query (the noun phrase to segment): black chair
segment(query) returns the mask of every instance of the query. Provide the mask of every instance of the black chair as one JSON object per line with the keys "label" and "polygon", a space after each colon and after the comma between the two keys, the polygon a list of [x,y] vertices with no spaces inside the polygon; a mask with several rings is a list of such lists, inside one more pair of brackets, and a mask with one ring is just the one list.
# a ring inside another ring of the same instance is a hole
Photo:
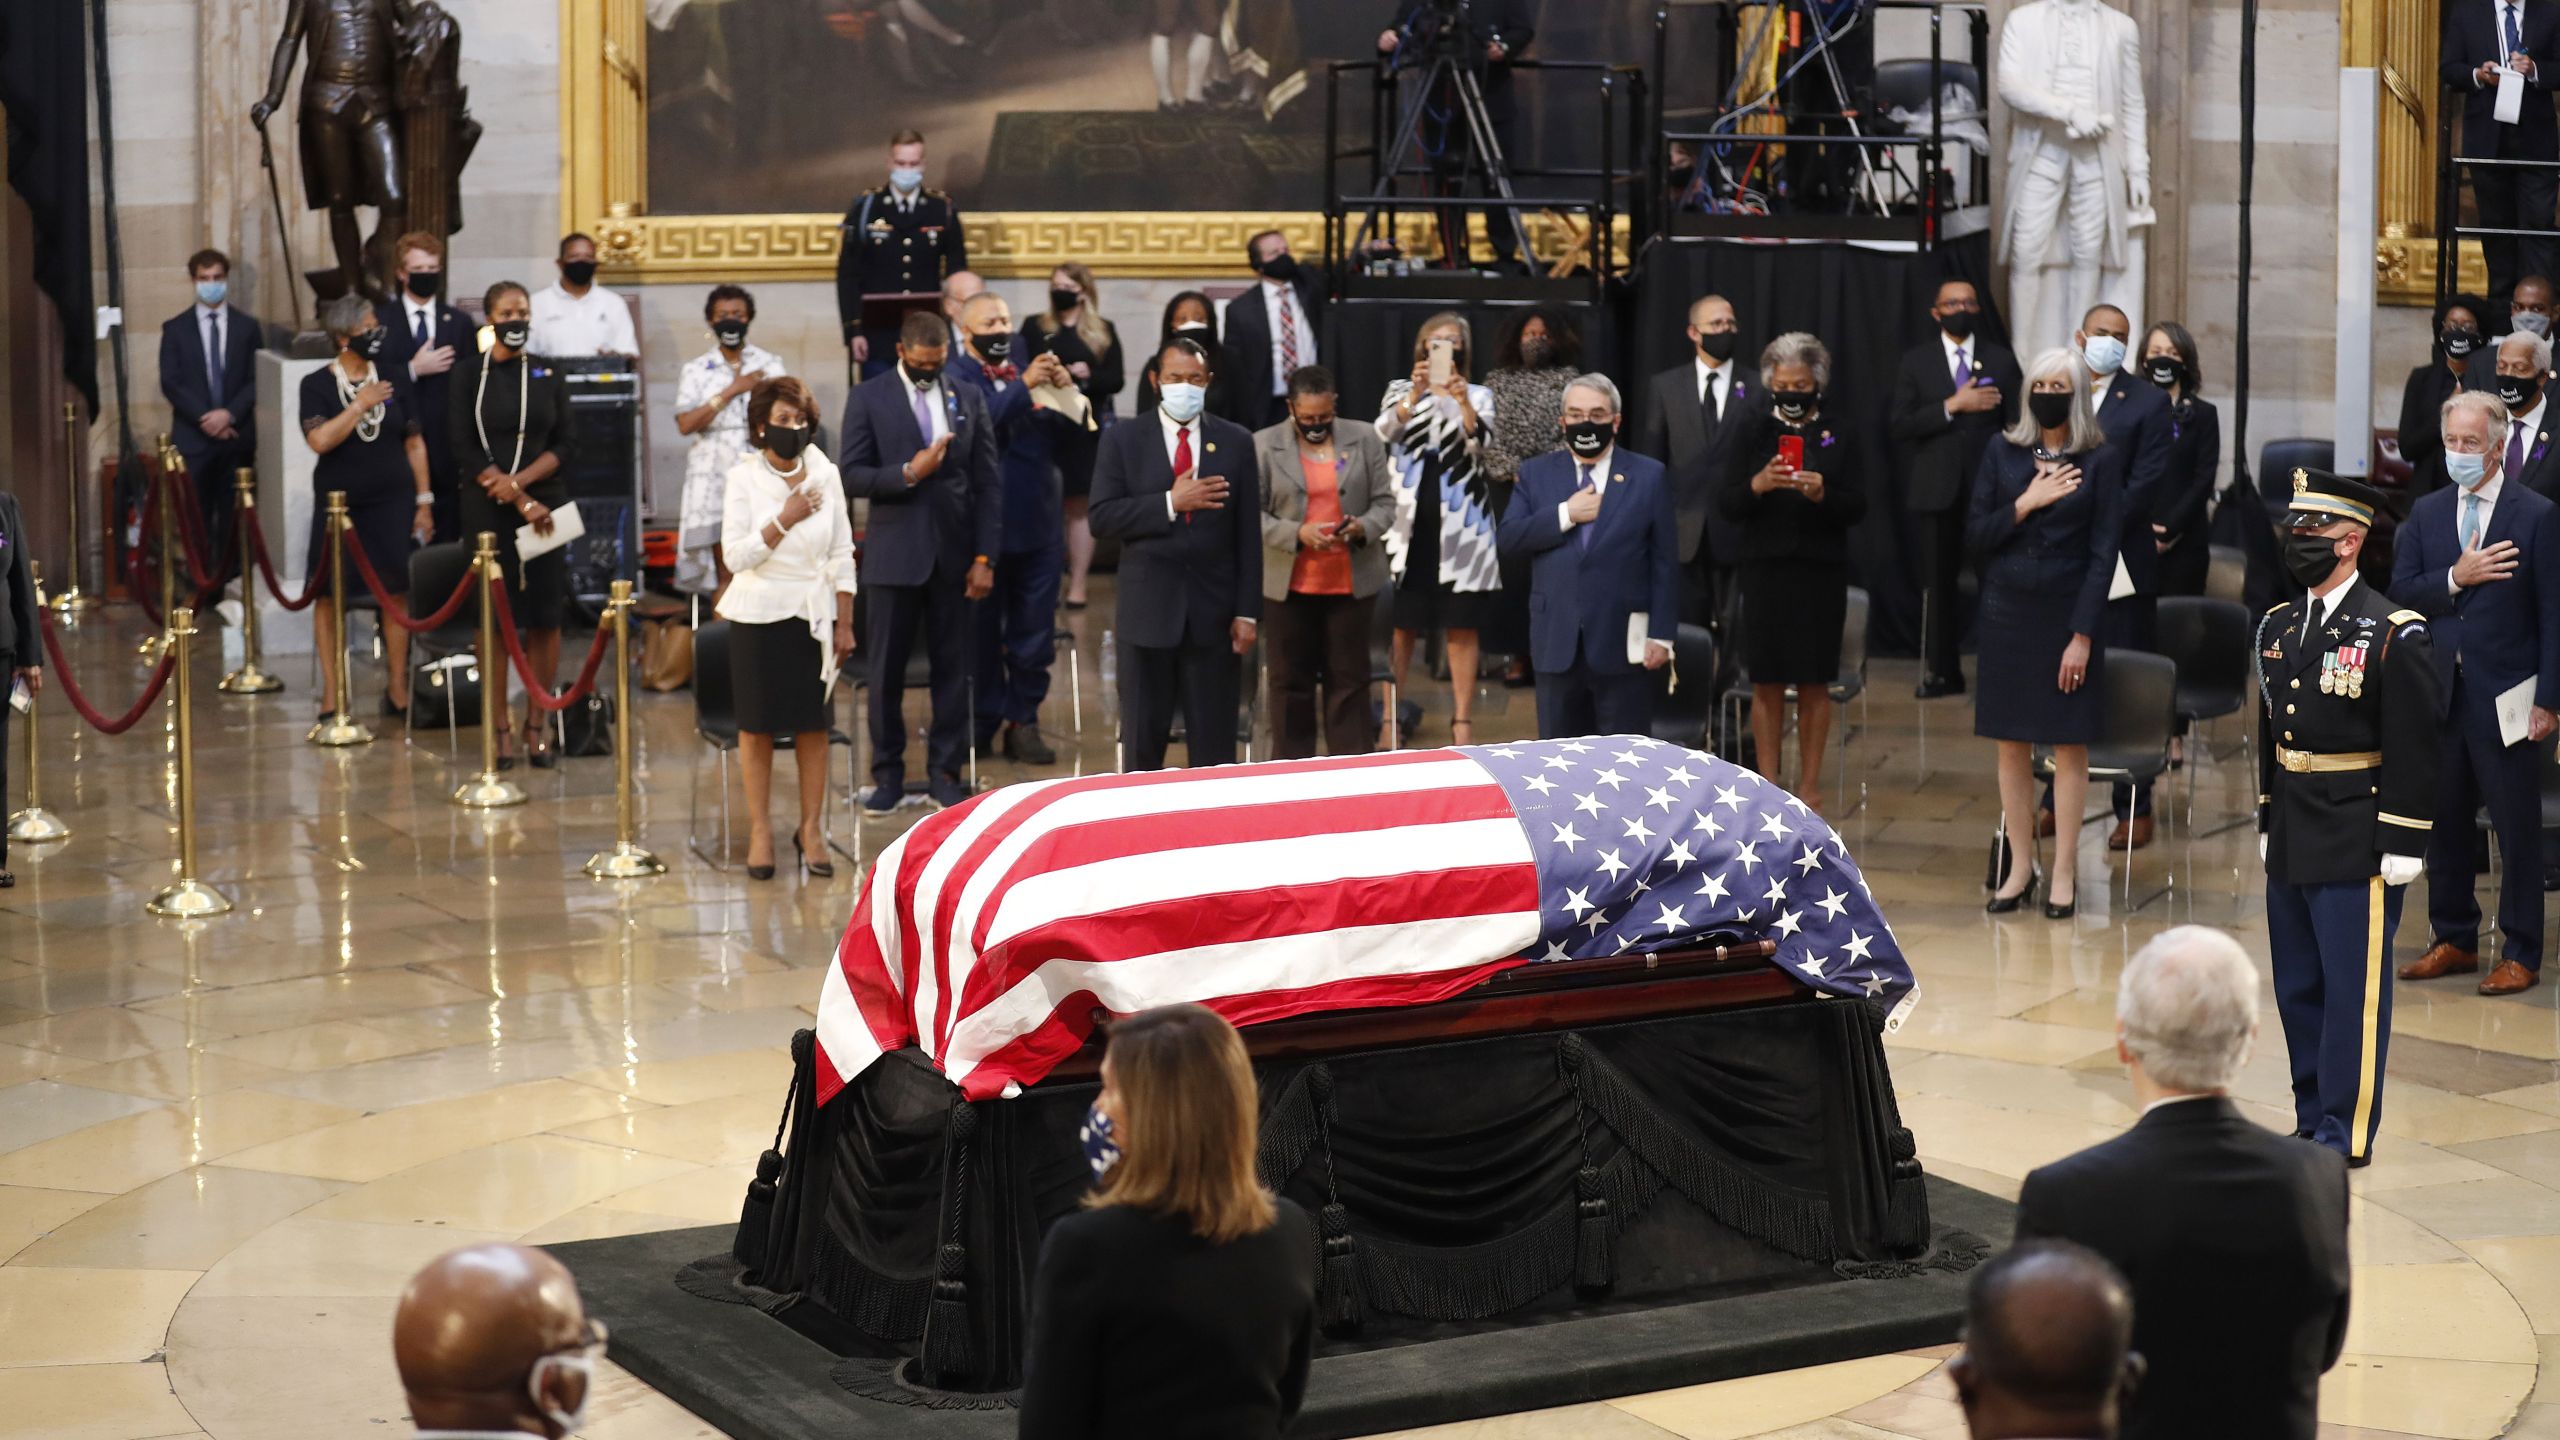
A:
{"label": "black chair", "polygon": [[[2088,747],[2090,783],[2103,781],[2152,786],[2168,771],[2169,742],[2174,734],[2179,677],[2175,663],[2162,654],[2109,647],[2105,652],[2103,672],[2104,716],[2100,739]],[[2163,886],[2137,902],[2131,897],[2135,852],[2125,852],[2124,884],[2127,914],[2140,909],[2174,889],[2174,866],[2164,867]],[[2050,779],[2053,769],[2050,749],[2039,746],[2035,752],[2038,775]]]}
{"label": "black chair", "polygon": [[2261,497],[2278,516],[2289,505],[2292,492],[2292,472],[2296,467],[2327,471],[2334,469],[2335,449],[2332,440],[2308,437],[2270,439],[2262,448],[2258,476]]}
{"label": "black chair", "polygon": [[[477,725],[479,675],[476,652],[479,600],[476,593],[464,600],[454,617],[433,630],[412,635],[409,656],[411,714],[406,728],[412,740],[418,728],[431,727],[439,716],[448,734],[448,750],[453,750],[453,733],[466,718]],[[412,618],[442,605],[472,572],[472,548],[460,541],[425,546],[410,553],[408,568],[408,604]]]}
{"label": "black chair", "polygon": [[2208,569],[2205,592],[2208,597],[2245,604],[2248,566],[2246,552],[2238,546],[2214,544],[2208,547]]}
{"label": "black chair", "polygon": [[[2238,601],[2191,596],[2164,596],[2156,602],[2156,650],[2176,665],[2175,714],[2187,728],[2239,712],[2248,705],[2252,678],[2250,615]],[[2187,757],[2186,823],[2192,836],[2196,775],[2199,758],[2210,749],[2198,739]],[[2255,725],[2242,726],[2250,776],[2255,774]]]}
{"label": "black chair", "polygon": [[1712,631],[1701,625],[1682,624],[1678,627],[1672,664],[1659,674],[1650,733],[1656,739],[1694,750],[1712,751],[1717,692],[1715,688],[1716,643]]}
{"label": "black chair", "polygon": [[[696,734],[720,761],[720,823],[715,852],[700,829],[700,775],[698,764],[689,784],[688,849],[715,867],[726,871],[734,839],[731,806],[731,758],[740,746],[730,656],[731,622],[716,619],[695,629],[693,693],[696,701]],[[834,841],[828,811],[822,808],[821,824],[826,846],[860,860]],[[840,727],[829,727],[828,746],[853,748],[853,738]],[[781,734],[773,738],[777,753],[795,750],[794,737]],[[830,803],[822,794],[822,807]]]}
{"label": "black chair", "polygon": [[[1866,728],[1868,717],[1868,638],[1871,609],[1870,593],[1863,588],[1851,586],[1846,593],[1839,676],[1826,688],[1835,706],[1833,732],[1839,746],[1835,767],[1839,798],[1830,819],[1837,821],[1850,813],[1846,806],[1846,758],[1851,728],[1838,710],[1853,698],[1860,703],[1859,730]],[[1729,729],[1738,752],[1744,721],[1753,698],[1748,675],[1738,675],[1723,695]],[[1777,757],[1757,757],[1766,775]],[[1734,608],[1737,630],[1740,623],[1740,602]],[[1863,805],[1866,782],[1860,781]],[[1790,690],[1788,704],[1794,704],[1794,691]]]}

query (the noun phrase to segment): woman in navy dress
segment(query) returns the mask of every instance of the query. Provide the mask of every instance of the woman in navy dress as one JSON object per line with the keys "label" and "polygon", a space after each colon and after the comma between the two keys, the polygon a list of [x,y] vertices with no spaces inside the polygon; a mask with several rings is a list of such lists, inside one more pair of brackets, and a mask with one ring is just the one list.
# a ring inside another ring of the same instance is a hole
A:
{"label": "woman in navy dress", "polygon": [[[313,474],[315,498],[307,574],[326,566],[326,496],[344,492],[351,520],[350,535],[391,596],[406,594],[410,551],[432,534],[433,512],[427,452],[410,396],[377,365],[386,335],[370,304],[358,295],[324,304],[318,317],[339,349],[333,364],[303,377],[299,399],[304,437],[317,456]],[[381,704],[385,715],[403,715],[408,702],[408,632],[396,625],[384,625],[388,685]],[[314,610],[322,681],[322,715],[334,708],[336,669],[343,651],[327,606]],[[349,559],[350,593],[362,590]],[[446,596],[423,597],[430,606],[442,604]]]}
{"label": "woman in navy dress", "polygon": [[2123,502],[2121,464],[2086,402],[2084,365],[2070,349],[2054,349],[2037,358],[2026,374],[2027,404],[2018,421],[1987,449],[1973,489],[1966,540],[1980,570],[1977,735],[1995,740],[2008,866],[1985,909],[1998,914],[2017,910],[2033,890],[2036,789],[2032,753],[2037,744],[2052,746],[2055,769],[2056,854],[2044,914],[2067,919],[2075,910],[2079,824],[2087,789],[2087,748],[2103,725],[2103,652],[2092,644],[2116,568]]}

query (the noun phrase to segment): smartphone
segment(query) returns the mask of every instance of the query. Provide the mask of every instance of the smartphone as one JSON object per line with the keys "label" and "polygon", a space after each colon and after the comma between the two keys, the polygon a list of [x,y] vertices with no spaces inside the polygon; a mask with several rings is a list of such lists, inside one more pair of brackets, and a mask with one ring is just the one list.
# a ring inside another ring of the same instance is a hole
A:
{"label": "smartphone", "polygon": [[1782,435],[1779,439],[1778,456],[1788,468],[1798,470],[1803,469],[1804,459],[1803,438],[1797,435]]}
{"label": "smartphone", "polygon": [[1454,374],[1454,342],[1442,339],[1430,342],[1428,349],[1428,383],[1433,390],[1437,391],[1446,385]]}

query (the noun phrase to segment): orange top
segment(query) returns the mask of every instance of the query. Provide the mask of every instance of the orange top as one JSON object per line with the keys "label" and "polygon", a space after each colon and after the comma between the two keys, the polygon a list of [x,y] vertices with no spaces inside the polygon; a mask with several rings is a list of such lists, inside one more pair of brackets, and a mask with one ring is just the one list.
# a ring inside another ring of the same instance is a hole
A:
{"label": "orange top", "polygon": [[[1301,548],[1295,559],[1289,588],[1292,592],[1319,595],[1350,595],[1352,591],[1350,555],[1346,549],[1314,550]],[[1301,462],[1307,492],[1306,519],[1329,530],[1345,518],[1339,494],[1338,460],[1319,461],[1301,451]]]}

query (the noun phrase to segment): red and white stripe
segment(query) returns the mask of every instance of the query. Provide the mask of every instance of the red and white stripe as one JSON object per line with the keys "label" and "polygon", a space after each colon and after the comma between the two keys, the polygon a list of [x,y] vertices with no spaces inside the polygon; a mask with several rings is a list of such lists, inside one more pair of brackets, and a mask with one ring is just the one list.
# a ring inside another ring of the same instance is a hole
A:
{"label": "red and white stripe", "polygon": [[823,990],[817,1024],[820,1104],[886,1052],[916,1043],[973,1100],[1037,1080],[1085,1041],[1093,1009],[1121,1014],[1184,1001],[1206,1004],[1240,1025],[1322,1010],[1432,1002],[1517,963],[1540,932],[1539,888],[1531,846],[1499,783],[1471,758],[1448,750],[1015,784],[923,820],[886,849],[872,869]]}

